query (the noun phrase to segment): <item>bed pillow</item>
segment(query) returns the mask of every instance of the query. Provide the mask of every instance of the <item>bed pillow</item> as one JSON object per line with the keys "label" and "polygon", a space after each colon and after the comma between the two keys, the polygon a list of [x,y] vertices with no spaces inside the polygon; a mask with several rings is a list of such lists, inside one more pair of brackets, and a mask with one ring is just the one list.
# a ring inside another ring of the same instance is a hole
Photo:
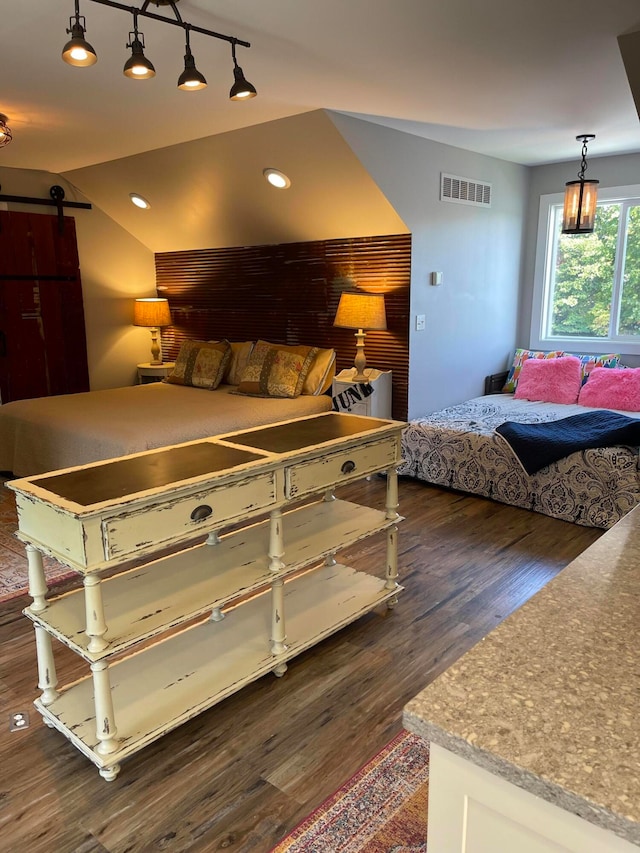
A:
{"label": "bed pillow", "polygon": [[182,343],[173,371],[165,380],[168,383],[212,390],[218,387],[231,356],[231,346],[227,340],[216,342],[193,341],[189,340]]}
{"label": "bed pillow", "polygon": [[244,342],[230,342],[231,355],[222,380],[224,383],[237,386],[240,383],[243,372],[247,365],[254,346],[254,341],[246,341]]}
{"label": "bed pillow", "polygon": [[504,393],[514,393],[517,387],[521,370],[524,363],[530,359],[554,359],[565,355],[564,351],[539,351],[517,348],[505,382],[502,391]]}
{"label": "bed pillow", "polygon": [[581,388],[578,403],[584,406],[613,409],[628,411],[640,411],[640,368],[615,368],[597,367],[592,370],[587,383]]}
{"label": "bed pillow", "polygon": [[311,365],[303,386],[302,394],[318,396],[324,393],[331,387],[335,372],[336,352],[332,349],[319,349]]}
{"label": "bed pillow", "polygon": [[[586,383],[592,370],[596,367],[600,367],[613,368],[618,366],[620,361],[621,356],[618,354],[613,354],[590,355],[577,355],[581,362],[582,386]],[[565,354],[570,356],[570,353]]]}
{"label": "bed pillow", "polygon": [[237,389],[237,393],[256,396],[297,398],[301,393],[310,368],[318,352],[317,348],[302,346],[285,348],[259,340],[254,347]]}
{"label": "bed pillow", "polygon": [[565,356],[548,359],[542,359],[532,358],[525,360],[522,366],[515,393],[514,398],[562,404],[575,404],[578,400],[581,384],[581,362],[576,356]]}

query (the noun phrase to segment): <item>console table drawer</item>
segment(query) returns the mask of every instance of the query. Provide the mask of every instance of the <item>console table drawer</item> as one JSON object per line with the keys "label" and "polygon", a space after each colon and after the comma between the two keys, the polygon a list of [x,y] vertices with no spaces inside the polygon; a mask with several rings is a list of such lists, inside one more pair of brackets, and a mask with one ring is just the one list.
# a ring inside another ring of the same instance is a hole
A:
{"label": "console table drawer", "polygon": [[151,544],[158,545],[191,535],[196,536],[219,528],[226,522],[254,511],[267,508],[276,502],[275,473],[270,472],[250,479],[203,491],[173,500],[163,499],[162,503],[151,504],[138,510],[105,518],[102,523],[102,532],[106,560],[134,552]]}
{"label": "console table drawer", "polygon": [[298,498],[307,494],[316,493],[332,486],[365,476],[375,471],[384,470],[399,463],[399,450],[397,438],[392,436],[383,440],[344,450],[287,468],[285,475],[286,498]]}

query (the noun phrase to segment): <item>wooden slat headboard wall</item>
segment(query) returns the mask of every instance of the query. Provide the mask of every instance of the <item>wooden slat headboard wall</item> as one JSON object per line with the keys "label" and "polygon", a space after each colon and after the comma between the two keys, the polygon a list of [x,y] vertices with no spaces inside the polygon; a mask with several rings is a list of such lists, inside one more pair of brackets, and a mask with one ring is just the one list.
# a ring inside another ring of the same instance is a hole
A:
{"label": "wooden slat headboard wall", "polygon": [[384,332],[369,332],[366,336],[367,366],[393,370],[393,417],[406,419],[408,402],[408,352],[411,234],[393,235],[248,247],[195,250],[155,254],[157,294],[169,299],[174,324],[162,331],[163,358],[174,361],[182,341],[188,339],[207,340],[225,338],[236,341],[263,339],[279,343],[335,347],[337,354],[337,371],[352,366],[355,353],[355,338],[352,330],[333,328],[333,322],[341,291],[355,289],[384,293],[388,329]]}

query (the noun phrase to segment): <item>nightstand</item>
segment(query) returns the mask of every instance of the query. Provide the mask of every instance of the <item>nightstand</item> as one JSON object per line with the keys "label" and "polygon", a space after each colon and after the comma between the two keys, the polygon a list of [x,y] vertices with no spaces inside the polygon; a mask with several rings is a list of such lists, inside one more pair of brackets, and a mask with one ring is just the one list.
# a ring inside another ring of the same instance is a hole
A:
{"label": "nightstand", "polygon": [[167,362],[162,364],[142,363],[137,365],[138,384],[146,384],[160,381],[167,377],[173,370],[175,362]]}
{"label": "nightstand", "polygon": [[[373,394],[361,401],[354,404],[347,410],[353,414],[375,417],[385,419],[391,419],[392,391],[392,371],[381,371],[374,368],[366,368],[364,372],[374,390]],[[356,372],[355,367],[340,372],[333,380],[332,392],[333,396],[340,394],[347,388],[355,384],[354,379]]]}

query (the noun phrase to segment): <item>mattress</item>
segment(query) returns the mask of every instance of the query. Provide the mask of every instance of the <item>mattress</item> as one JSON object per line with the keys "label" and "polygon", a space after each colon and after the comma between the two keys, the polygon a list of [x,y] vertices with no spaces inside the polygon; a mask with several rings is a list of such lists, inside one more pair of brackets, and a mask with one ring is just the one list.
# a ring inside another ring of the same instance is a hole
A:
{"label": "mattress", "polygon": [[[527,475],[508,445],[494,433],[495,428],[506,421],[525,423],[542,423],[593,410],[583,406],[542,403],[516,399],[510,393],[479,397],[412,421],[403,432],[401,475],[410,476],[438,485],[475,494],[586,526],[609,528],[640,501],[640,482],[637,447],[608,447],[575,452],[531,475]],[[627,416],[640,418],[640,413],[621,412]]]}
{"label": "mattress", "polygon": [[152,383],[128,387],[16,401],[0,406],[0,470],[19,476],[28,476],[218,434],[331,410],[331,398],[327,396],[302,396],[292,399],[252,397],[234,393],[236,386],[222,385],[214,391],[165,383]]}

